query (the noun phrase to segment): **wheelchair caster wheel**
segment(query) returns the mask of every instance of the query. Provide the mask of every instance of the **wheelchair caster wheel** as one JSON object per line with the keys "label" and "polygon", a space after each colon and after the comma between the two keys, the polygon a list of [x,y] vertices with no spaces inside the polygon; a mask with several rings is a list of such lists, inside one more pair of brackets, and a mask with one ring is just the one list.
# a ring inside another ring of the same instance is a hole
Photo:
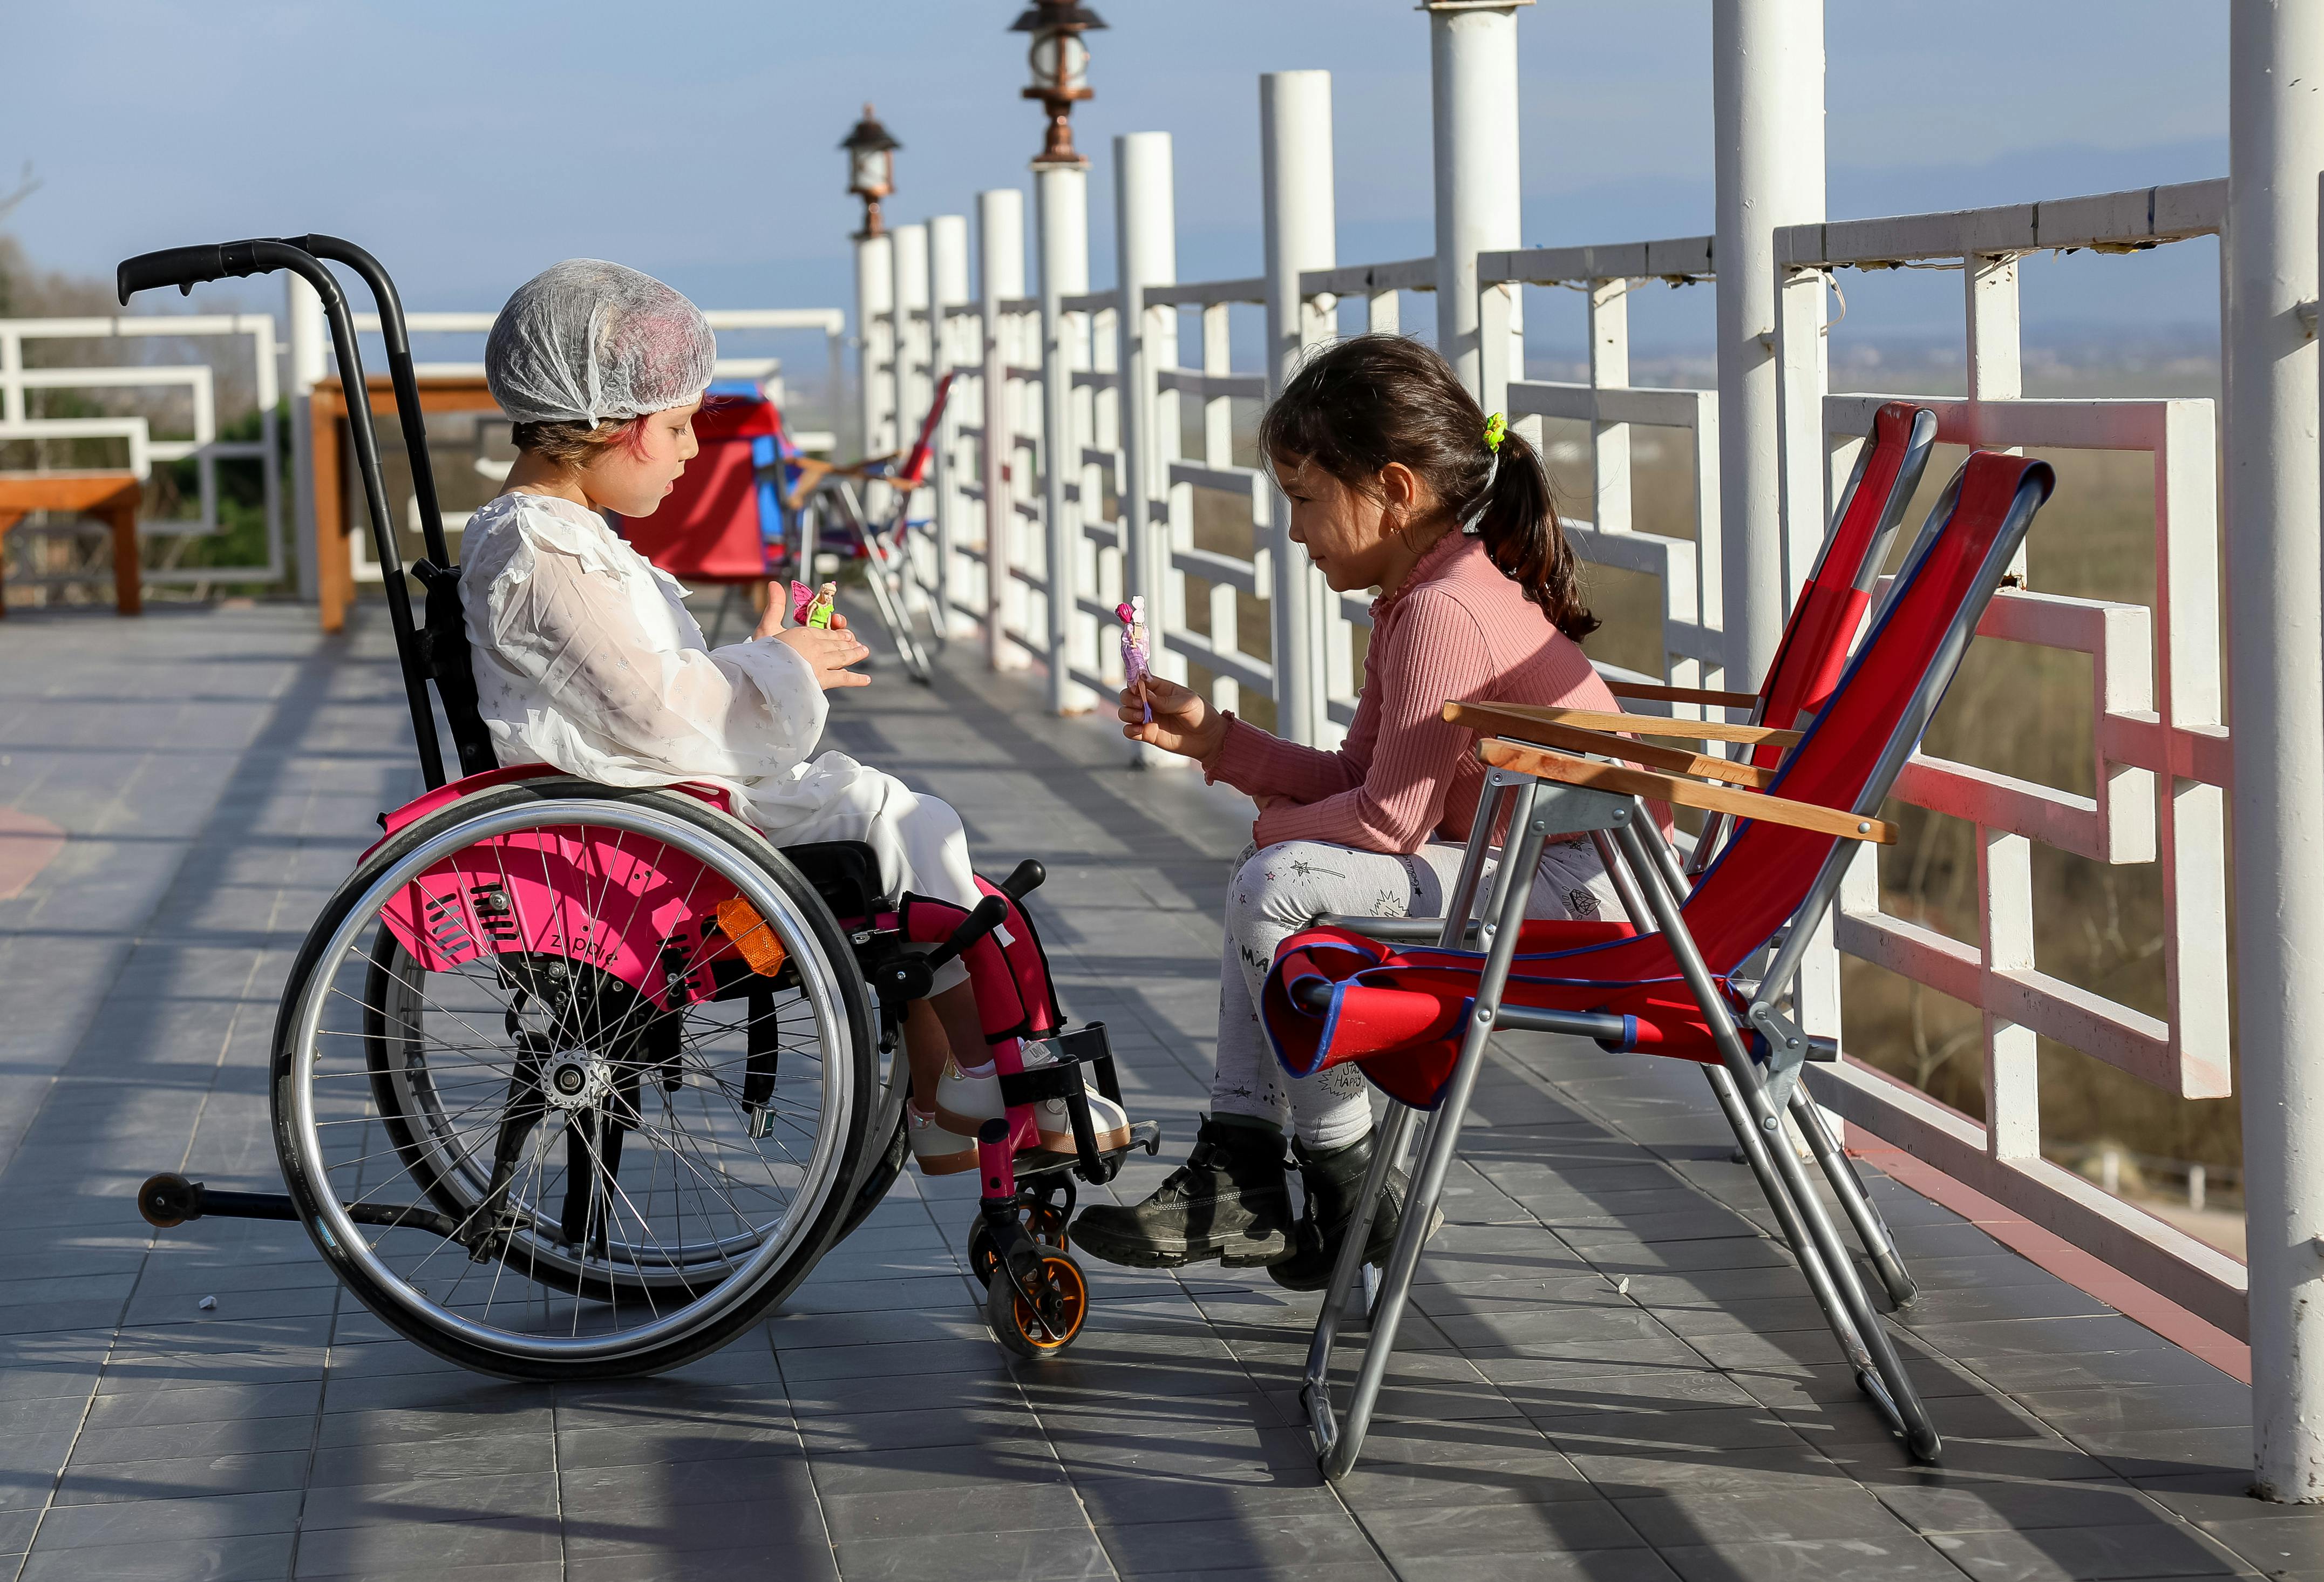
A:
{"label": "wheelchair caster wheel", "polygon": [[[1025,1230],[1037,1240],[1059,1252],[1065,1251],[1066,1213],[1054,1204],[1041,1203],[1033,1205],[1024,1217]],[[979,1285],[989,1287],[999,1263],[991,1230],[981,1217],[973,1222],[968,1235],[966,1250],[972,1274]]]}
{"label": "wheelchair caster wheel", "polygon": [[1089,1302],[1087,1282],[1079,1264],[1066,1253],[1044,1251],[1037,1261],[1026,1259],[1021,1275],[997,1264],[987,1285],[987,1321],[1002,1346],[1019,1357],[1038,1358],[1058,1355],[1076,1337],[1086,1318]]}

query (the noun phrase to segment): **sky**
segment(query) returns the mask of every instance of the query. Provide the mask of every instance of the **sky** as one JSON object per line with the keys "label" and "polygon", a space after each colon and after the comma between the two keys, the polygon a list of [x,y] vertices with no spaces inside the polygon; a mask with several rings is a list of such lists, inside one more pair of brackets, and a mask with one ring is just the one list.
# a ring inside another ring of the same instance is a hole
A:
{"label": "sky", "polygon": [[[40,266],[104,275],[126,254],[198,241],[319,230],[350,236],[383,258],[413,309],[490,309],[538,268],[566,255],[607,256],[660,275],[708,307],[852,305],[848,240],[857,217],[836,144],[868,98],[902,143],[891,220],[973,211],[978,190],[1028,183],[1041,112],[1022,98],[1024,36],[1006,32],[1020,0],[699,0],[680,8],[574,0],[110,0],[100,5],[14,0],[9,17],[10,90],[0,97],[0,190],[27,160],[42,186],[4,220]],[[1828,212],[1834,217],[2030,200],[2225,173],[2227,8],[2181,0],[1827,0]],[[1427,23],[1409,0],[1091,0],[1111,26],[1092,36],[1094,99],[1075,113],[1076,140],[1092,157],[1093,282],[1111,280],[1111,138],[1122,131],[1168,130],[1174,136],[1182,280],[1253,273],[1259,266],[1258,74],[1317,67],[1332,71],[1341,260],[1412,257],[1432,248]],[[1711,11],[1706,0],[1542,0],[1520,12],[1521,171],[1528,245],[1609,242],[1711,229]],[[2198,322],[2212,312],[2215,254],[2181,246],[2116,269],[2026,266],[2028,337]],[[1932,333],[1959,318],[1959,277],[1924,275],[1866,290],[1862,311],[1898,335]],[[1711,292],[1700,288],[1633,312],[1641,346],[1707,328]]]}

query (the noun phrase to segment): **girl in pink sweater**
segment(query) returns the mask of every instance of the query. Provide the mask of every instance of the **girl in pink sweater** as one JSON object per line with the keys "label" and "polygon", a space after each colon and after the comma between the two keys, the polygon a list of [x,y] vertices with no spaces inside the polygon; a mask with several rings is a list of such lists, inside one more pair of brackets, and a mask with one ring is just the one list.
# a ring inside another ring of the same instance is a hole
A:
{"label": "girl in pink sweater", "polygon": [[[1372,334],[1340,342],[1307,362],[1263,417],[1259,439],[1291,508],[1288,530],[1335,592],[1377,587],[1361,698],[1343,746],[1329,753],[1282,741],[1170,680],[1150,676],[1121,694],[1125,735],[1201,762],[1207,777],[1250,794],[1259,808],[1252,840],[1229,885],[1213,1103],[1186,1163],[1138,1206],[1094,1205],[1075,1223],[1075,1240],[1096,1257],[1160,1268],[1219,1258],[1230,1265],[1266,1264],[1278,1283],[1304,1291],[1325,1285],[1371,1157],[1373,1123],[1360,1073],[1344,1065],[1309,1078],[1288,1078],[1269,1050],[1254,1005],[1277,943],[1320,914],[1441,915],[1483,787],[1470,731],[1440,719],[1447,699],[1485,699],[1611,710],[1618,708],[1578,644],[1598,624],[1581,602],[1578,572],[1532,447],[1482,412],[1442,357],[1412,339]],[[1553,840],[1534,879],[1530,916],[1591,919],[1617,906],[1611,884],[1587,838]],[[1400,1176],[1374,1223],[1368,1253],[1383,1258],[1397,1230]],[[1305,1201],[1294,1222],[1282,1135],[1287,1121]]]}

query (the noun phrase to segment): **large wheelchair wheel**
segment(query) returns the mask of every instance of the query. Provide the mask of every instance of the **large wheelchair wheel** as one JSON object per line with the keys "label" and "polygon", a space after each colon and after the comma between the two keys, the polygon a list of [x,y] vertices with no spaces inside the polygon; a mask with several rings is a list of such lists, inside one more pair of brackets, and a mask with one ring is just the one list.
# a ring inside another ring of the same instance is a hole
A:
{"label": "large wheelchair wheel", "polygon": [[[287,1187],[318,1249],[363,1303],[405,1337],[460,1365],[506,1377],[580,1380],[659,1372],[715,1349],[795,1288],[837,1234],[875,1165],[870,1127],[879,1097],[872,1013],[847,940],[811,887],[748,826],[681,792],[623,791],[554,776],[483,791],[415,821],[376,848],[325,906],[294,966],[277,1025],[272,1092],[276,1143]],[[649,975],[613,972],[612,940],[637,937],[641,908],[687,917],[723,897],[744,902],[779,948],[779,964],[757,972],[706,928],[664,940]],[[430,910],[446,874],[497,866],[483,909]],[[410,938],[424,911],[431,938]]]}

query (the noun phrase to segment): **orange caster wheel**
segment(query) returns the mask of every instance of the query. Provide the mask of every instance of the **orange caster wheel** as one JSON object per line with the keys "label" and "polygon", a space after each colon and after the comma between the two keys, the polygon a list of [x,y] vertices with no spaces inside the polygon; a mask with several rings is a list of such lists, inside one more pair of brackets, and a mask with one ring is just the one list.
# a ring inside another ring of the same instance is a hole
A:
{"label": "orange caster wheel", "polygon": [[1002,1346],[1021,1357],[1038,1358],[1058,1355],[1076,1337],[1087,1317],[1090,1292],[1080,1265],[1065,1252],[1043,1250],[1037,1260],[1023,1259],[1017,1271],[996,1265],[988,1282],[987,1321]]}

